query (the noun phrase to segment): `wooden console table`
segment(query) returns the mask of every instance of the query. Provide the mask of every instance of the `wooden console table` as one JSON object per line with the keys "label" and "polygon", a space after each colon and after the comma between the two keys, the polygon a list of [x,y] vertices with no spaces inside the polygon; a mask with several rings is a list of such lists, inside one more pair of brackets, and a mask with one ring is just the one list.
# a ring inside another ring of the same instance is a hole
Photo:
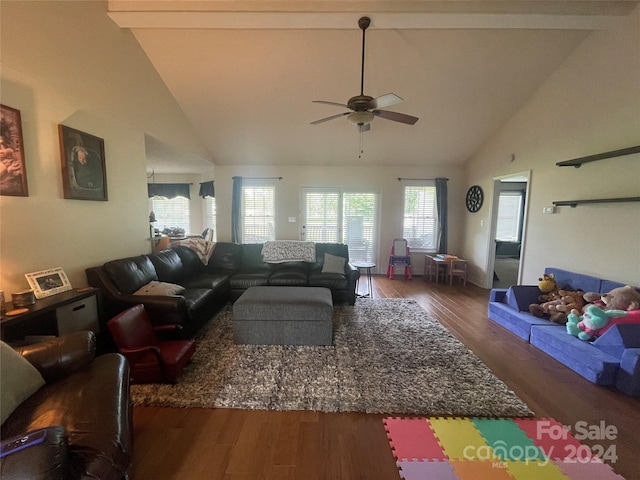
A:
{"label": "wooden console table", "polygon": [[[9,317],[3,311],[0,320],[0,338],[7,343],[23,342],[26,337],[57,336],[79,330],[91,330],[98,333],[99,329],[98,312],[98,289],[91,289],[79,291],[75,289],[38,300],[32,305],[26,306],[27,312]],[[8,302],[6,311],[11,311],[14,307]]]}

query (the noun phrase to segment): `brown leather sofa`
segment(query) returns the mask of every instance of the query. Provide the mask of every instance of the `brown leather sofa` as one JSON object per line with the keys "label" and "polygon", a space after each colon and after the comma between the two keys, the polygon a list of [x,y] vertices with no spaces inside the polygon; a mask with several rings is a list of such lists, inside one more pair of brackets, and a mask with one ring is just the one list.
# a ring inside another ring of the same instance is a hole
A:
{"label": "brown leather sofa", "polygon": [[[354,305],[356,298],[356,282],[360,275],[359,270],[348,262],[348,245],[332,243],[316,243],[316,263],[292,262],[274,264],[264,262],[261,253],[263,244],[238,244],[218,241],[206,267],[195,252],[184,246],[179,246],[150,254],[110,261],[101,266],[85,269],[89,285],[101,289],[103,301],[103,316],[107,320],[136,304],[143,304],[154,326],[177,325],[181,328],[183,338],[190,338],[223,306],[230,301],[234,301],[248,288],[254,286],[309,286],[330,288],[334,302]],[[135,292],[150,281],[167,282],[185,287],[184,292],[174,295],[134,295]],[[323,273],[325,253],[346,259],[343,273]]]}
{"label": "brown leather sofa", "polygon": [[117,480],[130,478],[132,455],[132,407],[129,390],[129,366],[123,355],[112,353],[95,357],[96,341],[93,332],[83,331],[65,335],[51,340],[17,349],[41,374],[46,384],[18,406],[2,425],[1,433],[3,440],[39,429],[46,429],[45,441],[1,458],[0,477],[10,479],[92,479]]}

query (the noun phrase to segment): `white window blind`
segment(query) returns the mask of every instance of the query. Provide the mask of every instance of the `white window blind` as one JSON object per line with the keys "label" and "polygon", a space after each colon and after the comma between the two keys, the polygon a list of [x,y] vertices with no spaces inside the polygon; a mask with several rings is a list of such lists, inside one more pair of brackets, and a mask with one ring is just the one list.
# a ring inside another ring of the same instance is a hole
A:
{"label": "white window blind", "polygon": [[348,245],[350,261],[365,261],[376,262],[377,253],[379,192],[368,188],[353,188],[345,189],[338,187],[303,187],[302,192],[303,202],[302,239],[317,242],[340,242]]}
{"label": "white window blind", "polygon": [[275,185],[253,185],[249,184],[242,187],[242,239],[243,243],[262,243],[266,241],[276,239],[275,224]]}
{"label": "white window blind", "polygon": [[438,222],[436,200],[436,191],[435,182],[428,181],[422,184],[410,185],[404,185],[404,211],[403,236],[408,242],[408,246],[413,249],[435,251],[437,248],[436,244],[438,236]]}
{"label": "white window blind", "polygon": [[374,261],[377,235],[378,213],[378,202],[379,196],[377,192],[343,192],[343,242],[349,246],[349,257],[351,261]]}
{"label": "white window blind", "polygon": [[339,192],[331,191],[318,190],[306,192],[305,199],[306,203],[305,240],[316,242],[327,242],[338,243],[340,238],[339,225],[339,204],[340,196]]}
{"label": "white window blind", "polygon": [[190,203],[189,199],[180,196],[172,199],[156,196],[151,199],[152,203],[152,209],[156,217],[155,227],[161,231],[167,229],[182,228],[186,234],[190,234]]}
{"label": "white window blind", "polygon": [[216,215],[216,202],[214,197],[207,196],[205,199],[205,228],[212,229],[213,233],[213,241],[217,241]]}
{"label": "white window blind", "polygon": [[520,241],[520,225],[522,217],[522,207],[523,197],[521,192],[513,192],[505,191],[500,193],[499,200],[496,233],[496,239],[502,241]]}

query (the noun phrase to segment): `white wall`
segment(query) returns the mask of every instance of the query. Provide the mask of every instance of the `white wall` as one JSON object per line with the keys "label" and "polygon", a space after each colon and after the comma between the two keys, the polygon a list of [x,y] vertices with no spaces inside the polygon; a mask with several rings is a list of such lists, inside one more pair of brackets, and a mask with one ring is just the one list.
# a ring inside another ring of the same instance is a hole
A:
{"label": "white wall", "polygon": [[[402,236],[403,204],[403,189],[398,177],[407,178],[429,178],[444,177],[449,178],[448,186],[449,206],[449,251],[456,252],[461,248],[461,216],[464,203],[463,178],[462,169],[457,167],[440,167],[426,168],[382,166],[374,167],[294,167],[230,166],[218,165],[215,170],[218,241],[231,241],[231,196],[233,176],[254,177],[283,177],[277,184],[277,202],[276,234],[278,239],[299,239],[300,225],[300,197],[301,187],[314,186],[361,186],[376,187],[380,189],[380,223],[379,250],[377,262],[380,274],[386,272],[390,247],[393,239]],[[414,272],[418,273],[422,272],[424,255],[417,255],[411,259]],[[296,217],[296,223],[288,223],[288,217]]]}
{"label": "white wall", "polygon": [[[1,57],[1,104],[21,110],[29,197],[0,196],[0,285],[9,300],[11,293],[28,287],[23,274],[53,267],[63,267],[74,288],[86,285],[85,268],[103,263],[108,260],[150,251],[146,179],[145,133],[199,155],[204,150],[192,128],[130,32],[118,28],[106,15],[106,2],[2,2]],[[108,202],[67,200],[63,196],[57,125],[61,123],[104,139],[105,148]]]}
{"label": "white wall", "polygon": [[[488,202],[477,214],[465,213],[463,255],[473,260],[472,277],[474,282],[484,284],[489,249],[491,201],[493,194],[493,177],[531,170],[529,218],[523,249],[523,283],[535,283],[546,266],[553,266],[640,286],[640,203],[616,203],[584,205],[575,208],[558,207],[555,214],[543,214],[543,207],[552,205],[552,201],[597,198],[640,197],[640,155],[621,157],[583,165],[580,169],[555,166],[556,162],[633,146],[640,144],[640,21],[635,26],[614,31],[600,31],[592,33],[509,122],[478,153],[467,165],[467,186],[478,183],[485,191]],[[515,161],[510,161],[510,154],[515,154]],[[640,14],[637,9],[635,16],[637,21]]]}

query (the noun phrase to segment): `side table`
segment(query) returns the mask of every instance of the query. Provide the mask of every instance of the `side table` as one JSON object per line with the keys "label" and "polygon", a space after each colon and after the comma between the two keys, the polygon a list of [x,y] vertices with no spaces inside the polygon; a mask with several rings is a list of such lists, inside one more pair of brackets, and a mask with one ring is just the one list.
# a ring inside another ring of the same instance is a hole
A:
{"label": "side table", "polygon": [[[99,290],[92,288],[75,289],[37,300],[34,305],[25,306],[26,312],[9,317],[4,311],[0,320],[0,337],[7,343],[24,341],[27,336],[58,336],[80,330],[91,330],[99,334],[99,323],[98,300]],[[7,310],[13,310],[11,305]]]}
{"label": "side table", "polygon": [[359,278],[356,286],[356,296],[363,298],[373,298],[372,280],[372,276],[371,269],[376,267],[376,264],[372,262],[366,262],[352,262],[352,265],[360,270],[362,269],[366,269],[367,281],[367,293],[362,295],[358,294]]}

